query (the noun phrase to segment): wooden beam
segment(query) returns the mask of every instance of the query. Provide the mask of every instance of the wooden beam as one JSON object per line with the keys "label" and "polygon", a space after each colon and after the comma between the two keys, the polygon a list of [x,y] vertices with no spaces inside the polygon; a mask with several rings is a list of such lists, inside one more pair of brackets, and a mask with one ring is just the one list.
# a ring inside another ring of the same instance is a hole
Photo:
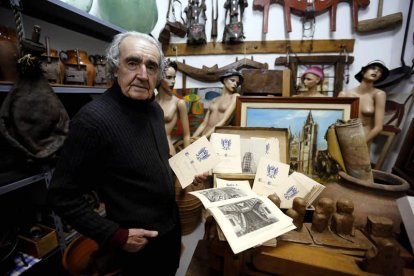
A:
{"label": "wooden beam", "polygon": [[208,43],[200,45],[190,45],[185,43],[165,45],[163,48],[165,56],[182,56],[205,55],[219,55],[242,54],[259,54],[282,53],[286,53],[289,46],[292,53],[339,53],[345,48],[348,53],[353,52],[355,39],[340,39],[338,40],[286,40],[264,41],[247,41],[240,43],[231,44],[225,43]]}

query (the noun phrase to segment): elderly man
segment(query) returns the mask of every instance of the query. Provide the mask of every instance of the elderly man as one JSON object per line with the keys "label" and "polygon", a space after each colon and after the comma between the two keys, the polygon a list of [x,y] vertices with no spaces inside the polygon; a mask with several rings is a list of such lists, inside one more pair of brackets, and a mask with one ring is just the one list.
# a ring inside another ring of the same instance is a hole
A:
{"label": "elderly man", "polygon": [[[69,134],[62,149],[61,157],[57,164],[48,193],[48,200],[57,213],[81,233],[95,240],[100,246],[101,251],[113,257],[109,263],[120,268],[122,275],[174,275],[179,264],[181,241],[181,233],[178,210],[175,200],[174,179],[168,162],[169,151],[162,109],[155,100],[154,90],[161,77],[163,54],[158,42],[150,36],[135,32],[117,34],[107,51],[107,58],[114,84],[102,95],[82,108],[72,119]],[[102,217],[90,208],[82,195],[89,190],[96,190],[105,204],[106,216]],[[207,177],[199,175],[193,180],[196,185]],[[153,266],[154,261],[161,265]]]}

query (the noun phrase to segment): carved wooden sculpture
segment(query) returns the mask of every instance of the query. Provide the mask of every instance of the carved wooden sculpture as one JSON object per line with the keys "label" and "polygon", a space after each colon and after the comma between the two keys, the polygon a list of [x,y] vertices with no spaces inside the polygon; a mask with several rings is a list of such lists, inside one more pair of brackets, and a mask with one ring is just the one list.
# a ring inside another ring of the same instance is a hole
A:
{"label": "carved wooden sculpture", "polygon": [[263,9],[264,17],[263,26],[263,33],[267,33],[267,24],[269,5],[272,3],[279,3],[284,6],[284,10],[285,24],[286,32],[292,32],[291,23],[291,12],[300,16],[309,16],[309,12],[313,15],[321,14],[327,10],[329,10],[330,18],[330,28],[332,32],[336,31],[336,16],[337,6],[339,2],[349,2],[351,6],[352,12],[352,20],[354,29],[356,30],[358,25],[358,9],[367,7],[371,1],[367,0],[254,0],[253,4],[253,8],[259,9]]}
{"label": "carved wooden sculpture", "polygon": [[179,71],[196,80],[204,82],[218,82],[223,74],[230,69],[234,69],[239,71],[244,68],[255,69],[268,69],[268,63],[263,63],[257,62],[253,60],[247,59],[243,59],[219,68],[217,65],[210,67],[204,66],[200,69],[201,68],[196,68],[181,62],[176,61],[178,71]]}

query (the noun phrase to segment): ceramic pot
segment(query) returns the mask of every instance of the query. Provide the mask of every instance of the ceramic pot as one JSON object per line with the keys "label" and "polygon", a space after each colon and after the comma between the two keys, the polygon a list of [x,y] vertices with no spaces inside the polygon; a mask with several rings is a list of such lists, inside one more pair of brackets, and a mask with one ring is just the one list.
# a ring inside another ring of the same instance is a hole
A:
{"label": "ceramic pot", "polygon": [[64,79],[64,76],[65,66],[59,57],[58,52],[56,49],[49,49],[49,53],[46,52],[41,55],[42,69],[45,77],[52,83],[57,83],[62,84]]}
{"label": "ceramic pot", "polygon": [[133,30],[145,33],[150,33],[156,24],[158,19],[158,11],[156,3],[156,0],[125,0],[121,1],[117,0],[98,0],[99,13],[101,18],[127,30]]}
{"label": "ceramic pot", "polygon": [[107,74],[107,69],[106,62],[107,64],[106,57],[103,55],[89,55],[89,59],[94,65],[95,72],[94,79],[94,85],[97,86],[105,86],[109,85]]}
{"label": "ceramic pot", "polygon": [[93,0],[60,0],[87,13],[89,13],[90,10],[92,6],[93,2]]}
{"label": "ceramic pot", "polygon": [[0,81],[6,81],[15,82],[17,75],[17,70],[16,68],[18,55],[18,51],[16,41],[16,37],[15,30],[4,26],[0,26]]}
{"label": "ceramic pot", "polygon": [[93,86],[94,82],[95,71],[94,66],[90,61],[86,52],[86,51],[75,49],[77,50],[72,50],[62,51],[58,54],[61,60],[64,64],[75,65],[86,65],[87,75],[87,82],[86,82],[88,86]]}
{"label": "ceramic pot", "polygon": [[406,191],[410,188],[408,182],[401,178],[395,175],[381,171],[376,170],[372,170],[375,183],[360,180],[348,175],[341,171],[339,174],[341,179],[336,183],[326,184],[326,187],[318,198],[327,197],[336,201],[340,198],[347,198],[352,200],[354,204],[354,213],[355,218],[354,227],[361,228],[366,227],[367,217],[369,215],[386,217],[394,221],[393,229],[395,233],[400,233],[401,217],[395,200],[406,195]]}

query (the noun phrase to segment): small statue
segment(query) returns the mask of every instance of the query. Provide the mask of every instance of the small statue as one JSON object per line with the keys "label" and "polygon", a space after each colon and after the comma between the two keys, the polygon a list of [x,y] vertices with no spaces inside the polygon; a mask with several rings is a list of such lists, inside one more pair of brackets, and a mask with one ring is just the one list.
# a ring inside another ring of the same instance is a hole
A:
{"label": "small statue", "polygon": [[306,203],[304,199],[300,197],[297,197],[293,199],[293,201],[292,208],[288,209],[286,213],[286,215],[292,218],[293,219],[293,223],[296,227],[297,232],[298,231],[302,229],[304,219],[306,210]]}
{"label": "small statue", "polygon": [[321,198],[318,202],[315,208],[315,210],[312,219],[312,224],[311,229],[313,230],[321,233],[327,229],[333,213],[334,211],[334,202],[332,199],[328,198]]}
{"label": "small statue", "polygon": [[353,231],[353,226],[355,219],[354,215],[352,214],[354,210],[354,205],[352,201],[348,199],[344,198],[342,198],[337,200],[336,206],[337,212],[333,215],[332,219],[331,228],[336,234],[341,235],[351,235]]}
{"label": "small statue", "polygon": [[269,199],[279,208],[280,208],[281,202],[281,200],[279,196],[275,193],[271,194],[268,196],[268,200]]}

